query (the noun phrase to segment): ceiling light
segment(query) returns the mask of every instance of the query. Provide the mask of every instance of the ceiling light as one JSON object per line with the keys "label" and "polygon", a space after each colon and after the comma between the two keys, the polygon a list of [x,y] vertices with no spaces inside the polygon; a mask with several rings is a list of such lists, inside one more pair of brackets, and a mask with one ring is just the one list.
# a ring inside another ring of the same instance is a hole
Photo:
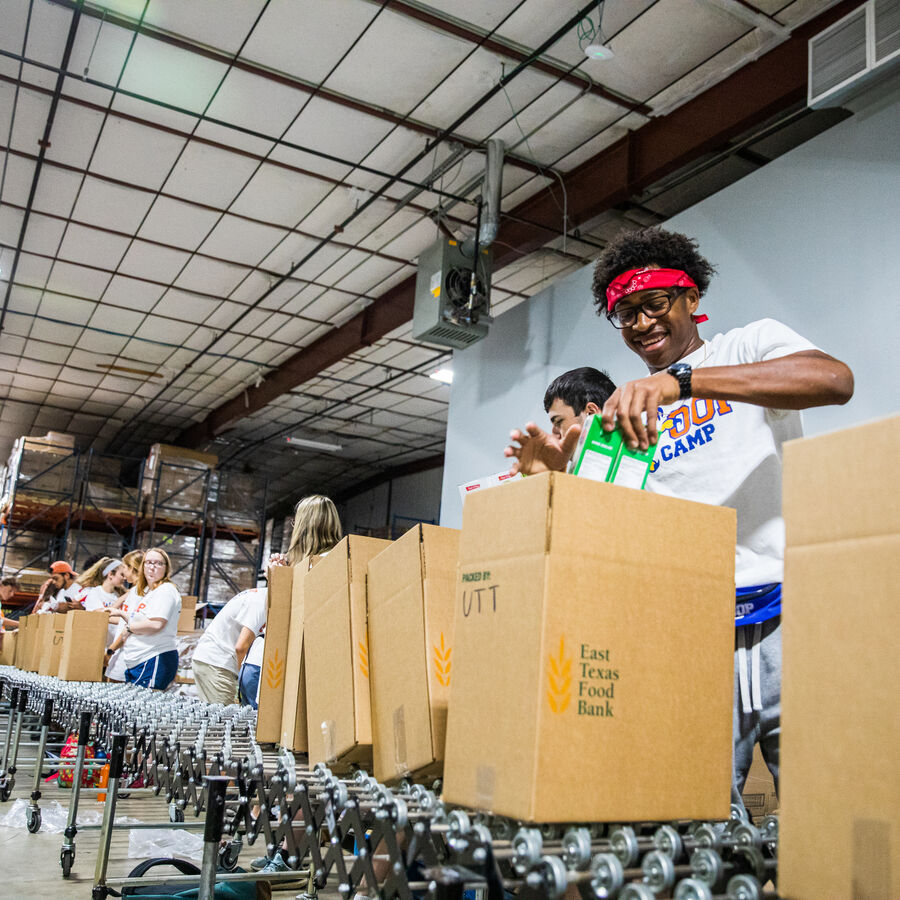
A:
{"label": "ceiling light", "polygon": [[341,444],[335,444],[306,439],[295,437],[286,437],[286,443],[291,446],[328,452],[341,452],[343,448]]}
{"label": "ceiling light", "polygon": [[452,384],[453,380],[453,370],[449,368],[442,368],[432,373],[431,373],[429,377],[445,384]]}
{"label": "ceiling light", "polygon": [[605,44],[592,43],[584,48],[585,55],[590,59],[601,60],[608,60],[614,58],[614,53],[612,49]]}
{"label": "ceiling light", "polygon": [[162,374],[158,372],[127,366],[110,363],[97,363],[96,366],[109,372],[122,373],[127,373],[142,376],[146,379],[153,378],[163,378]]}

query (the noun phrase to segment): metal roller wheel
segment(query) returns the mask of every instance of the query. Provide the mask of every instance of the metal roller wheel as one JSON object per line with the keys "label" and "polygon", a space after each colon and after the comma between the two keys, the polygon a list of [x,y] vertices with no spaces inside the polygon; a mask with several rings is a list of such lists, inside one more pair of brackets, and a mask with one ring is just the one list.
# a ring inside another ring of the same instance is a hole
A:
{"label": "metal roller wheel", "polygon": [[730,806],[730,813],[729,820],[733,821],[749,823],[750,821],[749,815],[743,804],[738,804],[732,803]]}
{"label": "metal roller wheel", "polygon": [[5,785],[2,787],[0,787],[0,802],[4,802],[8,801],[11,793],[11,787]]}
{"label": "metal roller wheel", "polygon": [[567,867],[581,871],[586,870],[590,863],[591,853],[591,839],[590,832],[585,828],[574,828],[568,830],[563,837],[562,842],[563,846],[562,858]]}
{"label": "metal roller wheel", "polygon": [[227,871],[233,871],[237,865],[241,849],[240,845],[235,846],[235,842],[231,842],[220,847],[218,853],[218,864],[220,869]]}
{"label": "metal roller wheel", "polygon": [[645,884],[638,882],[632,882],[625,886],[618,894],[618,900],[655,900],[656,896],[656,892]]}
{"label": "metal roller wheel", "polygon": [[484,823],[477,823],[472,828],[471,834],[475,840],[487,847],[491,846],[492,842],[492,836],[489,828]]}
{"label": "metal roller wheel", "polygon": [[451,835],[460,836],[467,834],[471,829],[471,822],[466,812],[460,809],[453,809],[448,816],[448,828]]}
{"label": "metal roller wheel", "polygon": [[543,842],[540,832],[536,829],[528,828],[520,828],[513,839],[511,863],[514,870],[518,875],[524,875],[527,871],[540,862]]}
{"label": "metal roller wheel", "polygon": [[614,830],[610,836],[610,848],[612,852],[620,861],[625,868],[635,867],[640,855],[639,846],[634,829],[629,826],[624,826]]}
{"label": "metal roller wheel", "polygon": [[733,837],[739,846],[751,846],[758,849],[762,847],[762,834],[754,825],[747,823],[741,823],[734,828],[731,833]]}
{"label": "metal roller wheel", "polygon": [[617,892],[624,886],[624,869],[618,857],[611,853],[601,853],[595,855],[591,862],[590,870],[592,874],[591,887],[597,898],[605,898],[617,895]]}
{"label": "metal roller wheel", "polygon": [[568,886],[567,869],[561,858],[556,856],[544,856],[541,861],[540,866],[542,881],[548,897],[557,900],[565,894]]}
{"label": "metal roller wheel", "polygon": [[779,828],[779,818],[775,815],[768,815],[763,820],[760,828],[766,849],[774,856],[777,848]]}
{"label": "metal roller wheel", "polygon": [[712,889],[704,882],[694,878],[688,878],[680,881],[677,886],[673,895],[674,900],[713,900],[713,896]]}
{"label": "metal roller wheel", "polygon": [[725,874],[723,861],[717,852],[710,848],[697,848],[691,856],[690,863],[693,879],[701,881],[712,889],[717,889],[723,885]]}
{"label": "metal roller wheel", "polygon": [[751,875],[741,874],[732,877],[729,881],[726,890],[726,895],[729,900],[761,900],[762,894],[762,888],[758,879]]}
{"label": "metal roller wheel", "polygon": [[765,859],[762,853],[758,848],[749,846],[740,846],[733,849],[733,858],[740,869],[744,869],[746,874],[750,874],[761,882],[765,881],[767,877]]}
{"label": "metal roller wheel", "polygon": [[26,812],[26,824],[28,832],[34,834],[38,833],[40,831],[42,820],[40,809],[33,810],[29,808]]}
{"label": "metal roller wheel", "polygon": [[670,857],[655,849],[645,854],[642,860],[641,865],[643,876],[643,882],[652,889],[655,894],[671,890],[675,883],[676,879],[674,863]]}
{"label": "metal roller wheel", "polygon": [[74,850],[62,849],[60,855],[60,866],[61,864],[63,878],[69,878],[71,873],[72,867],[74,860]]}
{"label": "metal roller wheel", "polygon": [[169,814],[170,822],[175,823],[180,823],[185,821],[184,811],[173,803],[169,806]]}
{"label": "metal roller wheel", "polygon": [[681,836],[675,828],[670,825],[664,825],[659,827],[653,835],[653,842],[655,849],[664,854],[674,861],[679,859],[682,855],[683,851],[683,842]]}
{"label": "metal roller wheel", "polygon": [[698,827],[694,833],[693,837],[699,847],[704,847],[718,851],[721,849],[722,841],[714,826],[707,823]]}

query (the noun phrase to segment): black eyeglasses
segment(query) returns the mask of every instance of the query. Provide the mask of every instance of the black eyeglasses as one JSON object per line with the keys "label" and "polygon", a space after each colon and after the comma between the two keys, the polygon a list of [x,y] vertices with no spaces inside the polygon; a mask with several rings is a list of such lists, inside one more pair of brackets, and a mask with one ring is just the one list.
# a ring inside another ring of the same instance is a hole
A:
{"label": "black eyeglasses", "polygon": [[636,323],[639,309],[649,318],[658,319],[667,313],[678,296],[688,288],[678,287],[665,290],[660,296],[653,297],[637,305],[622,307],[617,306],[607,317],[614,327],[620,330],[631,327]]}

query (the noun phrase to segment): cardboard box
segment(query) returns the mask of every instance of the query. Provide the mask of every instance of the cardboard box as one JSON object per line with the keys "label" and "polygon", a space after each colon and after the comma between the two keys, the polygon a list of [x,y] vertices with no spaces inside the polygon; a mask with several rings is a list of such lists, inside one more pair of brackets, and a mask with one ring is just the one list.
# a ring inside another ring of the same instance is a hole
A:
{"label": "cardboard box", "polygon": [[292,592],[286,661],[286,669],[281,722],[280,745],[295,752],[308,753],[305,653],[304,637],[305,615],[305,602],[304,598],[305,576],[321,557],[304,558],[293,567]]}
{"label": "cardboard box", "polygon": [[195,629],[195,624],[197,601],[197,596],[185,595],[182,598],[182,604],[177,627],[177,634],[192,634]]}
{"label": "cardboard box", "polygon": [[39,649],[38,637],[39,623],[43,615],[33,614],[32,615],[20,617],[20,629],[24,628],[16,664],[20,668],[26,671],[37,671],[39,659],[36,654],[36,649]]}
{"label": "cardboard box", "polygon": [[104,610],[87,612],[76,611],[65,614],[65,627],[62,652],[60,660],[58,677],[63,680],[98,682],[102,680],[109,616]]}
{"label": "cardboard box", "polygon": [[273,567],[268,570],[267,617],[263,663],[260,675],[259,705],[257,715],[256,740],[260,743],[276,743],[280,740],[288,644],[291,613],[292,587],[294,571],[291,566]]}
{"label": "cardboard box", "polygon": [[652,821],[728,818],[732,762],[735,511],[556,473],[526,478],[502,490],[473,495],[464,507],[454,625],[453,670],[445,756],[443,800],[529,821],[552,822]]}
{"label": "cardboard box", "polygon": [[0,637],[0,665],[11,666],[15,665],[16,648],[18,637],[18,631],[4,631]]}
{"label": "cardboard box", "polygon": [[39,622],[38,639],[40,646],[40,655],[38,665],[38,674],[48,676],[57,676],[61,658],[67,614],[57,614],[42,615]]}
{"label": "cardboard box", "polygon": [[368,647],[366,619],[366,571],[369,560],[388,546],[390,541],[349,534],[306,574],[304,590],[306,613],[305,642],[309,760],[311,764],[322,761],[334,765],[344,765],[354,762],[369,764],[372,748]]}
{"label": "cardboard box", "polygon": [[779,893],[790,900],[896,897],[900,880],[900,773],[897,763],[900,727],[897,705],[900,663],[897,647],[900,619],[895,570],[900,553],[900,505],[890,466],[900,440],[900,415],[870,424],[785,445],[783,506],[786,525],[784,600],[782,623],[784,660],[781,715]]}
{"label": "cardboard box", "polygon": [[28,633],[30,626],[31,616],[21,616],[18,620],[17,642],[16,643],[14,663],[16,667],[24,670],[26,660],[28,644]]}
{"label": "cardboard box", "polygon": [[367,591],[370,688],[371,697],[374,774],[379,781],[388,782],[412,775],[418,778],[440,775],[443,765],[447,710],[452,672],[453,616],[460,531],[428,525],[417,525],[369,562]]}
{"label": "cardboard box", "polygon": [[763,759],[758,744],[754,749],[753,761],[746,780],[742,794],[742,799],[747,810],[754,822],[759,823],[761,819],[768,815],[774,814],[778,809],[778,798],[776,794],[774,780]]}

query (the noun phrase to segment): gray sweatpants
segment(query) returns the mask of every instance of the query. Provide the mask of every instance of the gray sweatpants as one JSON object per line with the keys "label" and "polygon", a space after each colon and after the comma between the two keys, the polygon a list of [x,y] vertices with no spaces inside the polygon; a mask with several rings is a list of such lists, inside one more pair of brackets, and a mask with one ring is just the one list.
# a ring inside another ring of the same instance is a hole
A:
{"label": "gray sweatpants", "polygon": [[754,745],[759,742],[763,758],[774,779],[777,793],[779,786],[779,758],[782,649],[780,615],[756,625],[744,625],[736,627],[735,646],[735,685],[733,719],[734,756],[733,761],[732,803],[742,804],[741,796],[752,761]]}

